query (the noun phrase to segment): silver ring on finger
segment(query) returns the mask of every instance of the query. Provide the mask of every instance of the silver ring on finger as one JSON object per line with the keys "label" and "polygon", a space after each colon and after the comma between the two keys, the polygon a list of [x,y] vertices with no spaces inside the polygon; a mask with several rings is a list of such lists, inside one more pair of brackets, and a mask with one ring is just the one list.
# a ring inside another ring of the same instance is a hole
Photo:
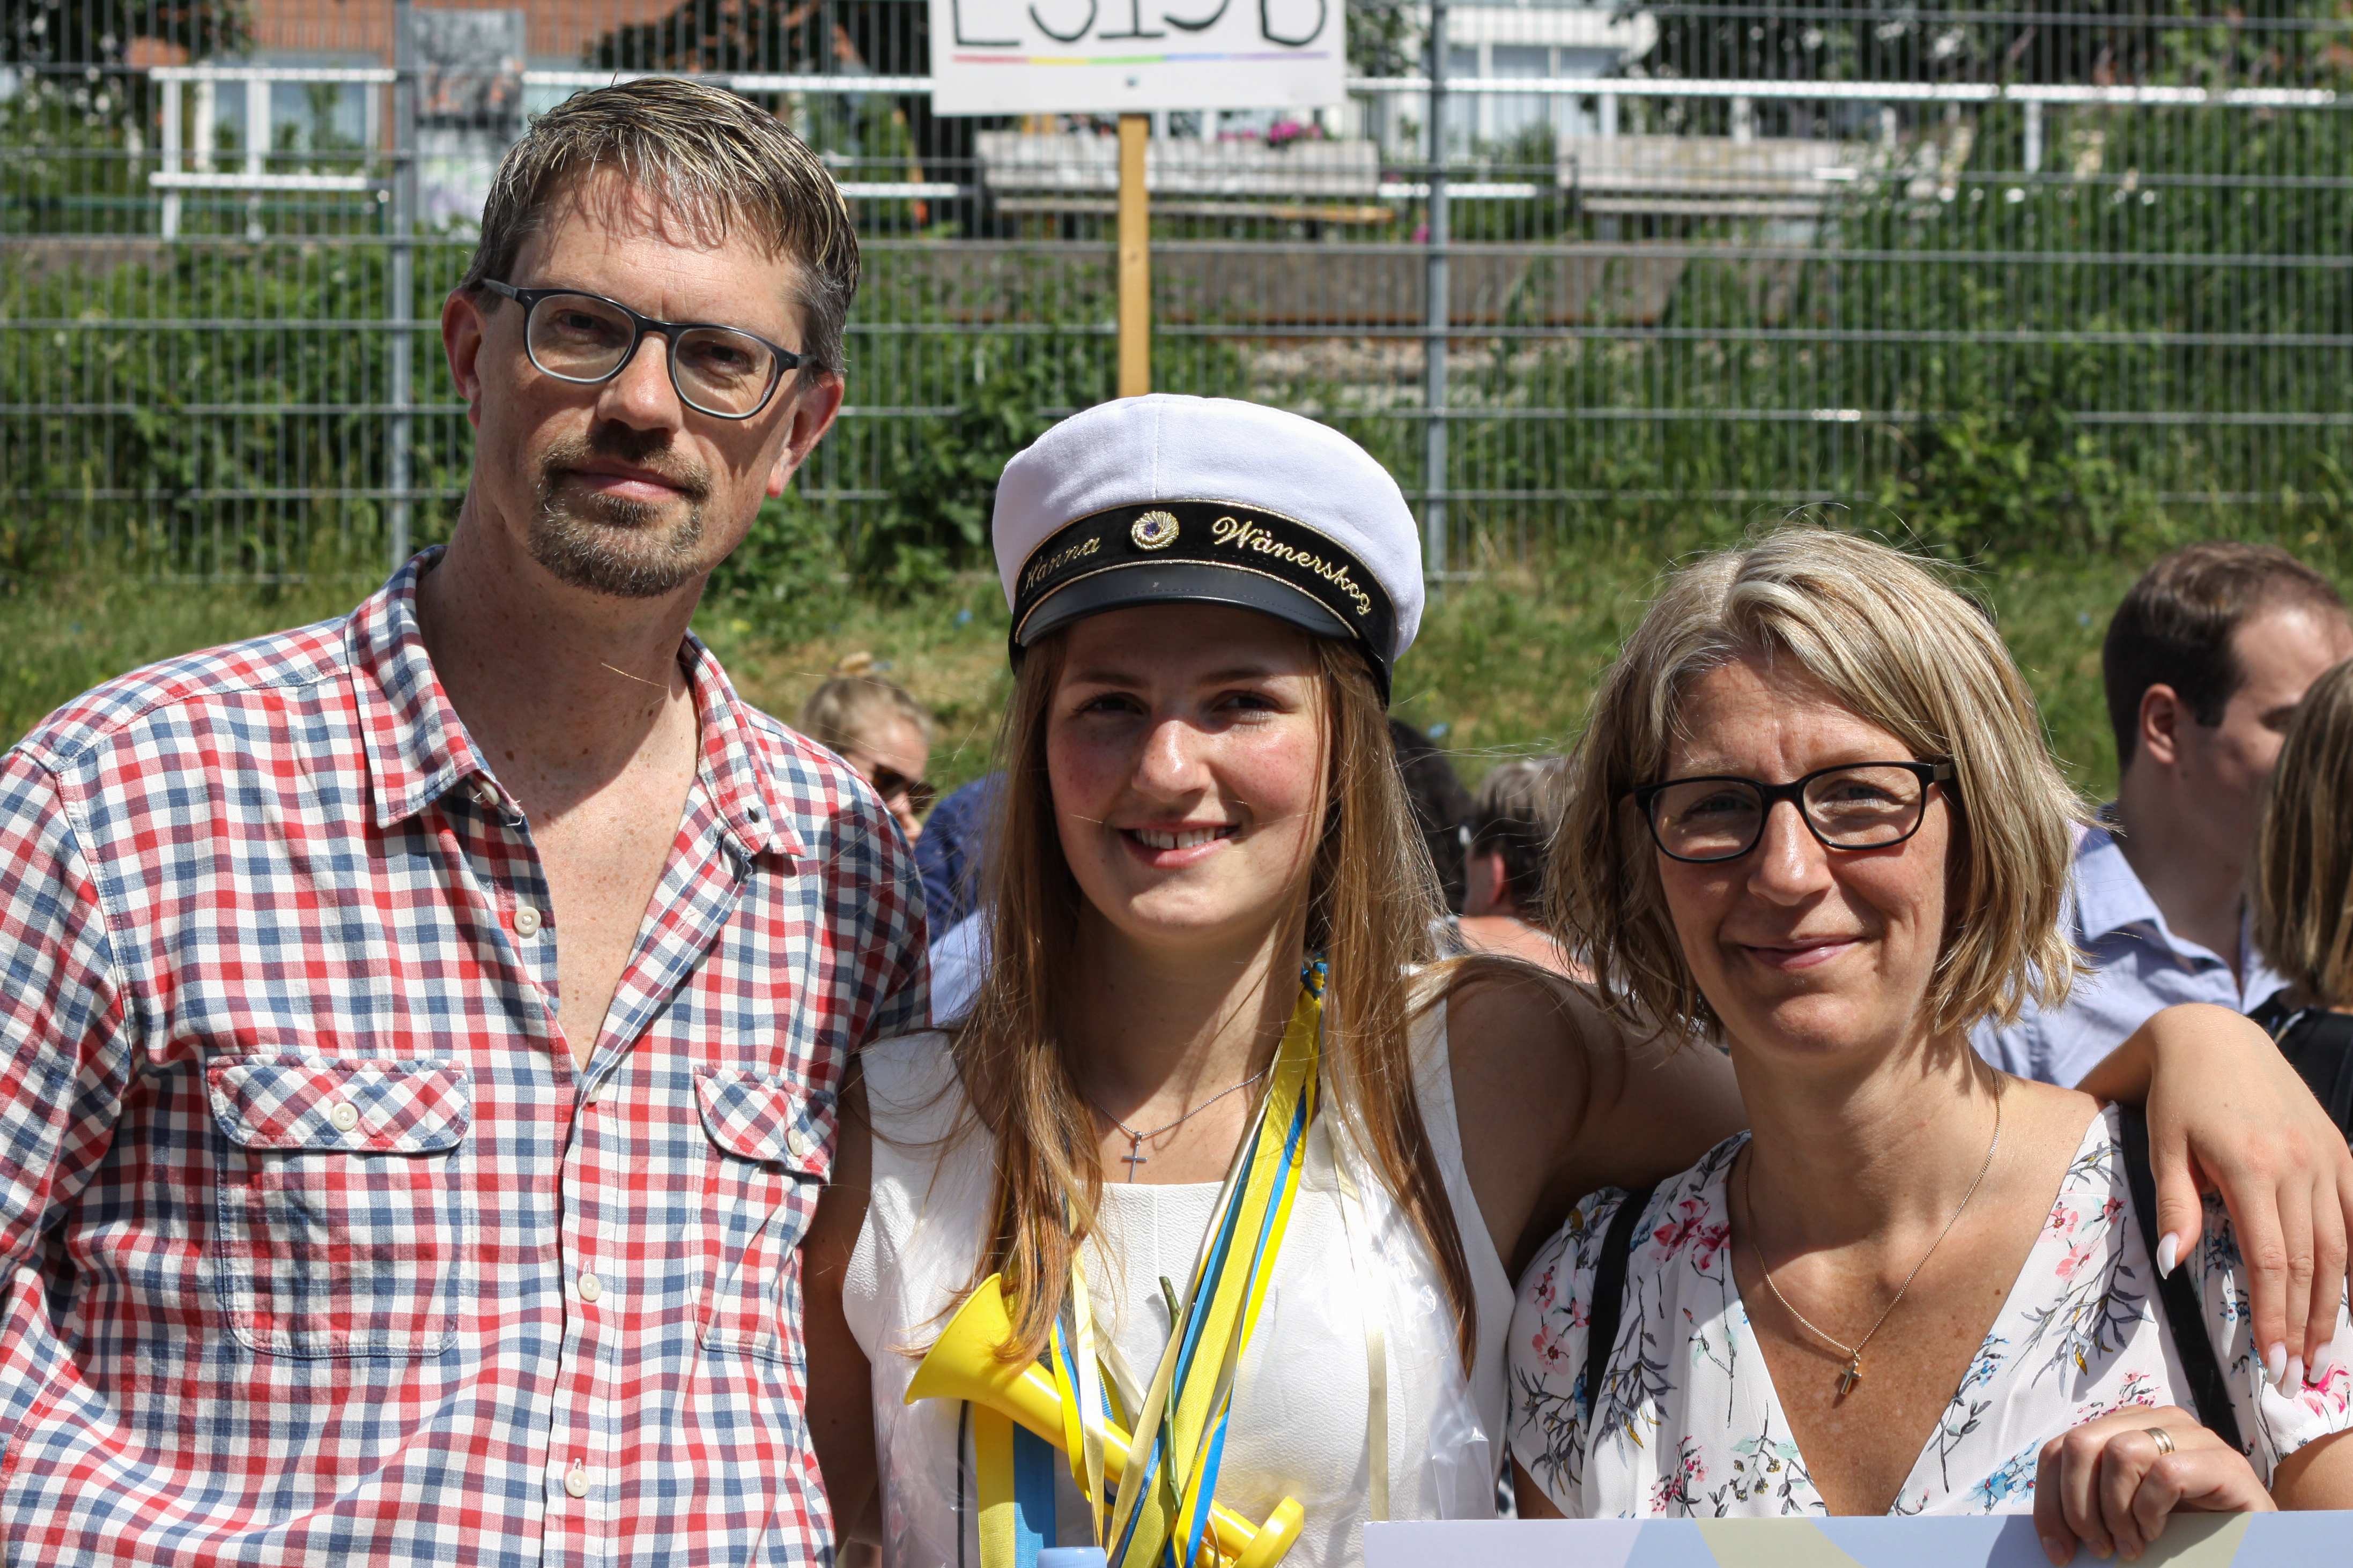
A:
{"label": "silver ring on finger", "polygon": [[2176,1452],[2177,1446],[2169,1431],[2162,1427],[2153,1426],[2143,1430],[2155,1442],[2160,1458]]}

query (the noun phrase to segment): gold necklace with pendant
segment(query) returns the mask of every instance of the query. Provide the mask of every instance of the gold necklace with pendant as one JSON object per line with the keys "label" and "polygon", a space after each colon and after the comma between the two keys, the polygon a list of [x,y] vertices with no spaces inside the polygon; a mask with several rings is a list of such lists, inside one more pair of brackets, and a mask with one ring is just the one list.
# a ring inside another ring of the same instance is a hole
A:
{"label": "gold necklace with pendant", "polygon": [[1846,1358],[1846,1364],[1837,1375],[1838,1395],[1843,1399],[1863,1377],[1862,1352],[1902,1300],[1926,1262],[1957,1225],[1989,1170],[1999,1145],[2001,1129],[2000,1089],[1996,1079],[1993,1133],[1982,1164],[1947,1226],[1923,1255],[1862,1341],[1850,1348],[1803,1316],[1778,1289],[1758,1239],[1754,1218],[1752,1159],[1743,1195],[1748,1223],[1746,1228],[1761,1275],[1771,1294],[1795,1321]]}

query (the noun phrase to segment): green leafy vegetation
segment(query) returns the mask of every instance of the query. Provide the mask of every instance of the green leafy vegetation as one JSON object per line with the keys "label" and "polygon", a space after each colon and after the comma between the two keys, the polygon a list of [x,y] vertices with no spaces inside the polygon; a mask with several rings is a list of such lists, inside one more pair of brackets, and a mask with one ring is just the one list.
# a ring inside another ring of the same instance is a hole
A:
{"label": "green leafy vegetation", "polygon": [[[1446,588],[1433,603],[1418,644],[1398,668],[1396,713],[1448,746],[1469,784],[1503,759],[1558,750],[1574,741],[1594,683],[1678,552],[1704,543],[1696,535],[1667,544],[1621,545],[1556,556]],[[948,787],[986,772],[1009,684],[1005,664],[1007,617],[995,578],[967,573],[883,595],[857,590],[839,579],[810,574],[785,601],[710,593],[696,624],[750,702],[786,718],[845,655],[865,652],[930,706],[941,721],[932,775]],[[75,693],[145,662],[341,614],[374,587],[373,575],[324,570],[304,581],[272,586],[170,584],[117,572],[80,570],[0,591],[0,729],[15,737]],[[2113,788],[2115,764],[2099,689],[2098,642],[2114,605],[2147,558],[2122,552],[2103,557],[2014,562],[1998,570],[1956,573],[1956,582],[1989,606],[2038,693],[2054,748],[2083,791],[2097,799]],[[2347,554],[2317,534],[2294,542],[2314,563],[2344,578]]]}

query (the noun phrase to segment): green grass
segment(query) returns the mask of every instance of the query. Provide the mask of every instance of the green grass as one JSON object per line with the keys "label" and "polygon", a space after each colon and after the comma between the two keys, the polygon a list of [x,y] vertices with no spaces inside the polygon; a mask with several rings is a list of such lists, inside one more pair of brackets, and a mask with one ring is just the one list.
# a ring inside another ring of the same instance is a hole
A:
{"label": "green grass", "polygon": [[[1397,670],[1396,712],[1449,746],[1466,782],[1474,785],[1497,761],[1561,748],[1576,735],[1595,679],[1647,602],[1670,552],[1628,544],[1450,586],[1433,602],[1419,642]],[[788,637],[751,602],[712,601],[696,621],[750,702],[789,719],[804,695],[848,654],[869,652],[940,717],[933,775],[948,787],[986,771],[1005,693],[1005,609],[994,579],[965,578],[894,604],[837,589],[793,603]],[[73,694],[148,661],[343,613],[375,585],[360,576],[327,577],[278,588],[168,584],[95,570],[16,584],[0,598],[0,725],[14,737]],[[2115,603],[2147,562],[2136,555],[2021,563],[1960,579],[1990,607],[2039,696],[2054,749],[2084,792],[2097,799],[2114,789],[2115,761],[2099,687],[2098,640]],[[2347,563],[2336,540],[2308,535],[2294,542],[2317,565],[2343,576]]]}

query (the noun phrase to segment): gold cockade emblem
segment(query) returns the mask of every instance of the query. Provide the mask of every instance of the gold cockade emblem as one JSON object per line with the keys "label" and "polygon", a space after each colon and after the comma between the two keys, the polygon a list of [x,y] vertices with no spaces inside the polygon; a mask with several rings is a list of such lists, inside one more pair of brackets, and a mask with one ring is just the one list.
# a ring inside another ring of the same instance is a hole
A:
{"label": "gold cockade emblem", "polygon": [[1137,548],[1145,550],[1159,550],[1172,544],[1177,537],[1179,527],[1177,519],[1168,511],[1155,510],[1145,512],[1135,519],[1131,529],[1131,538]]}

